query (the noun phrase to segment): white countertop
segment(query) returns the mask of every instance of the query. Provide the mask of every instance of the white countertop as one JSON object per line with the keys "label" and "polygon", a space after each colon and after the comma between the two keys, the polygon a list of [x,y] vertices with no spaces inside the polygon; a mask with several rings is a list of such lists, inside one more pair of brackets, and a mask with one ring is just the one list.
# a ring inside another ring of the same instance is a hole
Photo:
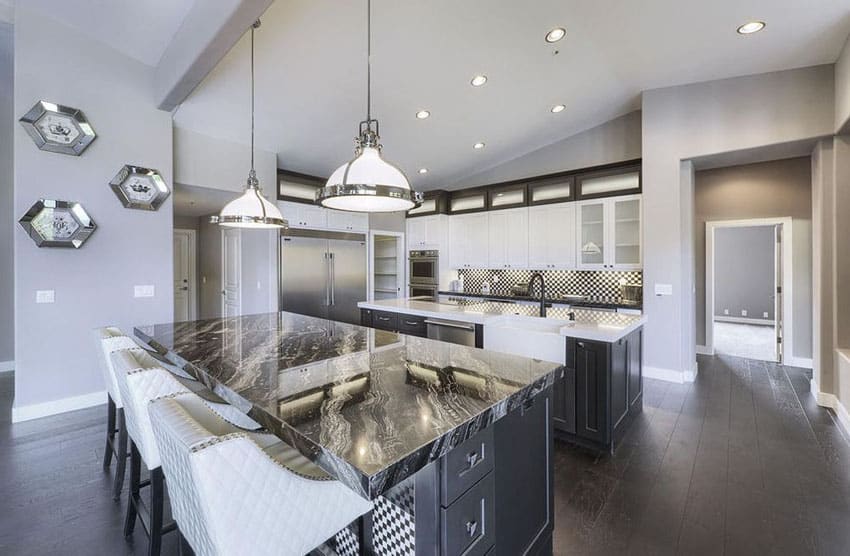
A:
{"label": "white countertop", "polygon": [[569,321],[570,309],[561,307],[547,308],[547,318],[539,318],[537,306],[482,301],[457,304],[446,301],[429,301],[413,298],[393,299],[358,303],[358,307],[362,308],[479,324],[495,327],[521,329],[546,334],[556,334],[567,337],[606,342],[614,342],[624,337],[647,322],[646,316],[620,313],[582,308],[571,309],[577,319],[573,322]]}

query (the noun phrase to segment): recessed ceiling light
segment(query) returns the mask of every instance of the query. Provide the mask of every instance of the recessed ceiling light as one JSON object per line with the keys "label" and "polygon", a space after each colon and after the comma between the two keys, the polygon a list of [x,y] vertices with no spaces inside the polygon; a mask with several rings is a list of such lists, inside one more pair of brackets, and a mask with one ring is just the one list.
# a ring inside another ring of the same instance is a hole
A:
{"label": "recessed ceiling light", "polygon": [[558,41],[565,37],[566,31],[564,28],[555,28],[551,30],[546,34],[545,39],[547,43],[553,43]]}
{"label": "recessed ceiling light", "polygon": [[421,110],[416,113],[416,118],[419,119],[426,119],[430,116],[430,112],[427,110]]}
{"label": "recessed ceiling light", "polygon": [[475,87],[479,87],[485,84],[488,78],[484,75],[477,75],[473,77],[471,81],[471,85]]}
{"label": "recessed ceiling light", "polygon": [[428,169],[426,168],[420,168],[418,171],[419,174],[424,174],[428,173]]}
{"label": "recessed ceiling light", "polygon": [[479,150],[477,149],[482,149],[485,147],[485,143],[483,142],[478,142],[473,145],[473,146],[474,149]]}
{"label": "recessed ceiling light", "polygon": [[564,110],[565,109],[565,105],[561,104],[557,104],[551,108],[551,112],[554,113],[558,113]]}
{"label": "recessed ceiling light", "polygon": [[761,21],[751,21],[753,22],[748,22],[742,25],[737,28],[737,32],[740,34],[752,34],[762,30],[766,24]]}

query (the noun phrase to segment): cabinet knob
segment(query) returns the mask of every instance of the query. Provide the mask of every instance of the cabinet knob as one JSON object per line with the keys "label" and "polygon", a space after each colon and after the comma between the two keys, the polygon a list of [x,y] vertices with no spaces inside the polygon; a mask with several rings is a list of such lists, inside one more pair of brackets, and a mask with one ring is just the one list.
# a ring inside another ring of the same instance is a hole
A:
{"label": "cabinet knob", "polygon": [[477,521],[473,520],[472,521],[468,521],[466,524],[466,530],[469,536],[470,537],[474,537],[477,531],[478,526]]}
{"label": "cabinet knob", "polygon": [[479,454],[476,450],[476,452],[470,452],[467,456],[466,460],[468,465],[468,469],[472,469],[479,461]]}

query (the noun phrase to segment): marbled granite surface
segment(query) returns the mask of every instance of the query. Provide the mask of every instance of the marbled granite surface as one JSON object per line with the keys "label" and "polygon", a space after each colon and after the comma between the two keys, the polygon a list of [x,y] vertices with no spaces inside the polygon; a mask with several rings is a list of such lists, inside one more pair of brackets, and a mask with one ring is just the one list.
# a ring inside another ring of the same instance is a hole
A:
{"label": "marbled granite surface", "polygon": [[136,337],[212,388],[216,393],[305,454],[333,476],[365,497],[373,499],[551,385],[560,368],[557,364],[283,312],[230,318],[135,327]]}

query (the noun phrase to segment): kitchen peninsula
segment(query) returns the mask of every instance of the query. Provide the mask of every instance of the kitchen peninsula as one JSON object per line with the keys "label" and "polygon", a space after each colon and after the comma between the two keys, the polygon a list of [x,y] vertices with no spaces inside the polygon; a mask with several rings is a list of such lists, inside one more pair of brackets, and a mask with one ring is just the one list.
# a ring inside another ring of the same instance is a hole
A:
{"label": "kitchen peninsula", "polygon": [[490,554],[551,553],[553,520],[552,385],[564,370],[560,364],[284,312],[137,327],[134,333],[143,343],[211,388],[215,393],[304,454],[333,477],[376,504],[365,538],[377,555],[393,553],[385,543],[403,543],[419,554]]}
{"label": "kitchen peninsula", "polygon": [[643,381],[642,356],[644,316],[580,308],[554,307],[548,309],[546,318],[539,317],[539,307],[532,305],[476,300],[447,296],[434,298],[406,298],[359,303],[362,324],[385,330],[399,330],[407,334],[446,339],[491,350],[551,361],[564,365],[565,370],[554,385],[554,414],[556,434],[566,440],[595,449],[613,452],[632,420],[642,409]]}

